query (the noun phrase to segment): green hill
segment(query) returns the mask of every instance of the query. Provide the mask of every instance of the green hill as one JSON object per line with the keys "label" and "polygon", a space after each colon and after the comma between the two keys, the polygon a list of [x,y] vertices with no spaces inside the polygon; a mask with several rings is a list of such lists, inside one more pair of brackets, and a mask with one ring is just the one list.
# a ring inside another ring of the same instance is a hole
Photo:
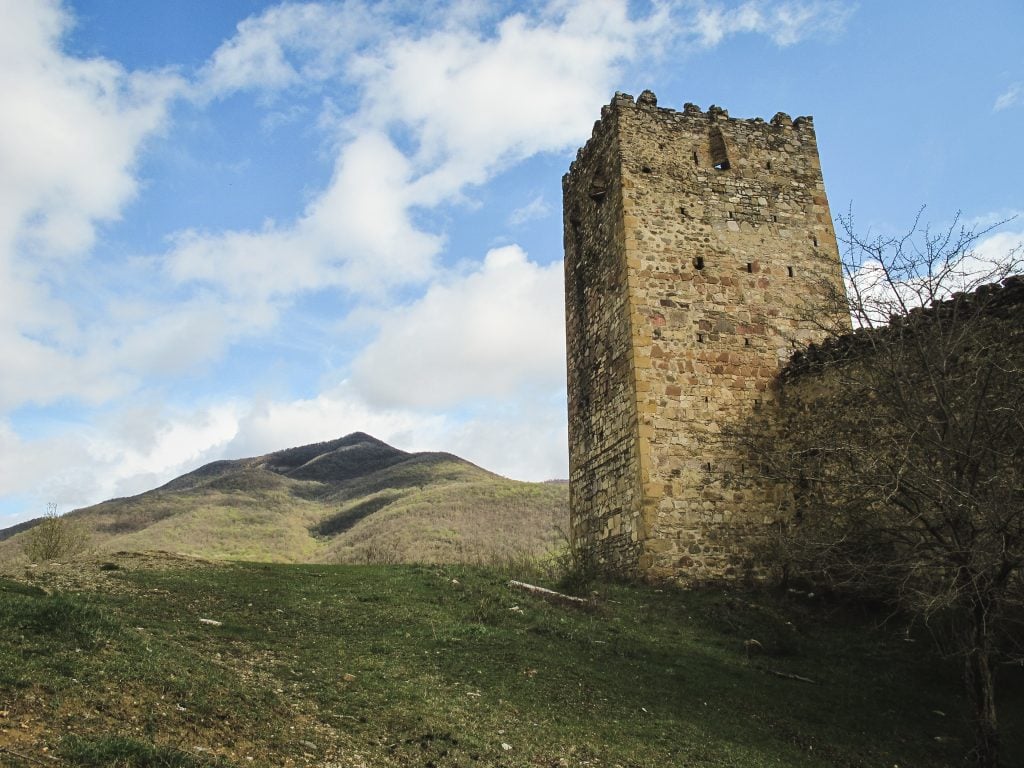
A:
{"label": "green hill", "polygon": [[[533,580],[542,576],[461,565],[334,566],[204,562],[169,556],[125,554],[0,572],[0,764],[12,768],[240,768],[244,766],[316,766],[320,768],[616,768],[879,768],[951,768],[961,765],[972,740],[969,713],[962,703],[959,664],[936,656],[926,628],[863,609],[823,602],[805,595],[702,591],[595,583],[586,588],[591,602],[584,610],[546,602],[507,585],[508,576]],[[1004,766],[1024,765],[1024,669],[1006,666],[999,670]]]}
{"label": "green hill", "polygon": [[[448,453],[406,453],[361,432],[337,440],[283,450],[257,457],[212,462],[141,495],[111,500],[69,513],[67,519],[87,533],[90,546],[101,551],[166,551],[207,558],[283,562],[426,562],[489,561],[542,554],[563,544],[568,522],[567,486],[557,483],[524,483],[501,477]],[[0,532],[0,560],[17,558],[27,524],[7,536]]]}

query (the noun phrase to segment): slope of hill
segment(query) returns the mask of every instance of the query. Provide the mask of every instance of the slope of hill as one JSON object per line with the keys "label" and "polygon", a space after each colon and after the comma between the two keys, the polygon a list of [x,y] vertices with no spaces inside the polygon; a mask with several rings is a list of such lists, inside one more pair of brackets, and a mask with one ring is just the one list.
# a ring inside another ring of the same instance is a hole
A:
{"label": "slope of hill", "polygon": [[[49,765],[71,768],[231,768],[273,766],[333,768],[584,768],[667,766],[713,768],[961,767],[972,740],[968,711],[961,700],[958,664],[933,653],[924,627],[803,596],[590,583],[588,611],[550,603],[508,587],[507,578],[543,579],[537,574],[457,565],[359,566],[211,563],[173,557],[130,554],[0,573],[0,765],[19,768]],[[1000,668],[1003,766],[1024,766],[1024,668]]]}
{"label": "slope of hill", "polygon": [[[363,433],[354,433],[336,440],[283,450],[257,457],[212,462],[138,496],[115,499],[69,513],[68,518],[88,532],[91,546],[102,551],[162,550],[209,558],[286,562],[441,562],[490,560],[549,552],[564,540],[568,519],[567,487],[560,484],[518,482],[501,477],[448,453],[407,453]],[[0,533],[0,560],[15,558],[20,551],[19,531]]]}

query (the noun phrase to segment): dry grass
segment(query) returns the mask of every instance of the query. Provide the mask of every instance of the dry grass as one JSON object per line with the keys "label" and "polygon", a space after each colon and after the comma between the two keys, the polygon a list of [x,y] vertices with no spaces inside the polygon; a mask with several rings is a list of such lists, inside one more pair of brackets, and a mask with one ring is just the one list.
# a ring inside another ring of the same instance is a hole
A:
{"label": "dry grass", "polygon": [[[317,457],[314,448],[282,452],[275,460],[289,464],[315,456],[286,476],[248,460],[216,463],[212,468],[198,470],[155,490],[130,498],[113,500],[60,518],[89,536],[92,548],[100,552],[127,551],[165,551],[205,558],[292,563],[337,562],[366,563],[406,563],[489,562],[545,555],[564,545],[568,525],[568,494],[566,484],[519,482],[505,479],[448,454],[403,454],[374,445],[362,453],[343,452],[341,456]],[[35,528],[0,542],[0,562],[21,560],[23,543]]]}

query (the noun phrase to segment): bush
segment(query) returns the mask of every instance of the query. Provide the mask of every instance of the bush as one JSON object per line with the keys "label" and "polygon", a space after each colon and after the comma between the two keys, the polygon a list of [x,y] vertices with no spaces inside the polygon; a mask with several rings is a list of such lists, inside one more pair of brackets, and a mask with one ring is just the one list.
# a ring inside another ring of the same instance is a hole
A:
{"label": "bush", "polygon": [[27,558],[32,562],[38,563],[70,558],[84,551],[88,545],[88,535],[82,525],[77,522],[58,515],[52,506],[41,521],[22,535],[22,549]]}

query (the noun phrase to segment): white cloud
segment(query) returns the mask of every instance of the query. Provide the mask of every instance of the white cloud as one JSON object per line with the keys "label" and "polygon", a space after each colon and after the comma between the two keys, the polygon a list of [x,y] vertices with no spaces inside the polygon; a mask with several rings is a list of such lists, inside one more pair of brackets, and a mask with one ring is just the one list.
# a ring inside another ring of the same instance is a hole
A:
{"label": "white cloud", "polygon": [[[509,162],[540,152],[564,149],[584,139],[593,118],[594,105],[605,101],[619,64],[633,54],[639,34],[656,37],[665,26],[663,11],[635,21],[622,0],[605,0],[587,4],[554,4],[538,19],[518,13],[502,20],[491,34],[474,26],[479,19],[453,13],[441,28],[424,34],[391,27],[391,33],[346,62],[357,44],[371,38],[349,31],[340,44],[323,30],[375,25],[366,23],[368,11],[360,5],[293,5],[277,7],[239,25],[237,36],[220,47],[206,67],[202,88],[225,93],[237,88],[278,88],[312,82],[330,72],[363,94],[353,111],[335,116],[337,130],[342,137],[332,181],[295,222],[248,231],[180,232],[167,259],[167,271],[178,283],[202,282],[232,296],[264,301],[330,286],[377,295],[396,285],[424,283],[433,276],[433,259],[442,247],[443,235],[414,225],[416,209],[430,209],[459,198],[466,186],[482,183]],[[392,135],[415,139],[401,142]]]}
{"label": "white cloud", "polygon": [[116,218],[124,204],[134,196],[138,185],[132,171],[143,141],[165,125],[168,101],[182,89],[181,80],[171,75],[125,71],[120,65],[103,59],[80,59],[64,55],[60,49],[61,38],[70,21],[54,0],[32,3],[3,0],[2,9],[4,23],[0,28],[0,88],[4,95],[4,108],[0,114],[0,246],[9,260],[14,245],[29,246],[37,257],[79,252],[92,244],[95,221]]}
{"label": "white cloud", "polygon": [[61,512],[149,490],[210,461],[257,456],[288,447],[331,439],[362,430],[405,450],[448,450],[497,473],[520,479],[543,480],[567,475],[564,396],[511,398],[501,407],[455,421],[445,414],[381,408],[367,403],[345,383],[309,399],[247,403],[226,401],[190,410],[174,410],[155,403],[128,405],[95,424],[68,424],[59,433],[34,439],[21,439],[10,425],[0,420],[0,497],[27,497],[27,511],[3,522],[0,527],[35,515],[48,502],[56,502]]}
{"label": "white cloud", "polygon": [[0,357],[5,360],[4,376],[0,377],[0,408],[29,400],[42,403],[67,395],[98,401],[120,391],[124,381],[90,350],[79,311],[57,297],[64,281],[73,280],[79,261],[93,244],[97,223],[116,219],[139,189],[134,167],[147,139],[165,128],[169,103],[183,88],[181,79],[169,74],[125,71],[119,64],[100,58],[84,59],[66,55],[60,48],[71,21],[56,0],[30,3],[0,0],[0,88],[5,102],[0,114]]}
{"label": "white cloud", "polygon": [[731,35],[746,33],[759,33],[769,37],[780,47],[790,46],[811,37],[822,36],[833,36],[842,30],[849,18],[855,10],[855,6],[832,0],[796,0],[774,3],[757,0],[750,0],[736,7],[727,7],[719,3],[702,3],[694,16],[693,23],[697,38],[706,47],[714,47]]}
{"label": "white cloud", "polygon": [[544,267],[531,263],[519,246],[508,246],[490,251],[478,271],[433,284],[421,300],[400,310],[388,312],[382,321],[379,334],[360,354],[353,364],[353,384],[367,401],[381,405],[421,408],[449,407],[468,400],[500,400],[526,390],[549,391],[564,386],[565,362],[564,313],[561,261]]}
{"label": "white cloud", "polygon": [[432,273],[434,257],[441,247],[440,237],[416,229],[411,218],[408,161],[384,135],[367,132],[345,146],[337,159],[334,177],[327,188],[292,226],[269,225],[263,230],[207,234],[190,231],[177,234],[175,248],[167,255],[167,271],[178,283],[199,282],[213,285],[236,299],[264,301],[324,287],[344,288],[361,293],[378,294],[389,287],[426,280]]}
{"label": "white cloud", "polygon": [[0,467],[0,495],[24,495],[36,499],[33,508],[41,508],[44,502],[55,502],[65,511],[109,498],[137,493],[154,487],[202,462],[230,440],[237,425],[231,406],[218,406],[172,417],[158,407],[125,409],[115,420],[93,425],[70,424],[59,434],[32,440],[21,439],[9,425],[0,422],[0,450],[6,459]]}
{"label": "white cloud", "polygon": [[1024,96],[1024,83],[1017,83],[1013,84],[995,100],[993,111],[1002,111],[1011,107],[1018,103]]}
{"label": "white cloud", "polygon": [[545,218],[551,213],[551,208],[544,199],[542,195],[537,195],[525,205],[514,210],[509,216],[508,223],[513,226],[519,226],[525,223],[535,220]]}
{"label": "white cloud", "polygon": [[618,67],[636,53],[641,36],[647,46],[664,32],[665,12],[657,11],[647,18],[630,18],[625,2],[607,1],[561,6],[558,14],[534,20],[520,13],[502,20],[491,37],[470,29],[446,29],[415,39],[395,39],[379,53],[364,55],[353,70],[364,81],[365,102],[353,124],[398,125],[414,128],[417,139],[414,161],[427,172],[417,181],[417,199],[428,204],[456,193],[463,185],[479,183],[505,163],[540,152],[565,148],[585,137],[594,117],[594,105],[606,102]]}
{"label": "white cloud", "polygon": [[294,86],[309,86],[335,76],[358,45],[381,34],[385,25],[385,19],[375,17],[374,11],[363,3],[351,0],[343,3],[287,3],[269,8],[258,16],[248,18],[237,24],[237,34],[217,48],[199,74],[196,92],[200,98],[211,98],[242,90],[275,91]]}
{"label": "white cloud", "polygon": [[857,310],[853,318],[855,326],[886,325],[892,315],[903,315],[910,309],[947,299],[957,292],[969,292],[984,284],[994,282],[1006,275],[1024,273],[1024,232],[1003,231],[990,234],[981,238],[967,252],[952,254],[950,260],[937,260],[928,275],[918,273],[924,265],[923,258],[910,257],[911,269],[890,259],[889,269],[876,259],[868,259],[846,278],[846,289]]}

